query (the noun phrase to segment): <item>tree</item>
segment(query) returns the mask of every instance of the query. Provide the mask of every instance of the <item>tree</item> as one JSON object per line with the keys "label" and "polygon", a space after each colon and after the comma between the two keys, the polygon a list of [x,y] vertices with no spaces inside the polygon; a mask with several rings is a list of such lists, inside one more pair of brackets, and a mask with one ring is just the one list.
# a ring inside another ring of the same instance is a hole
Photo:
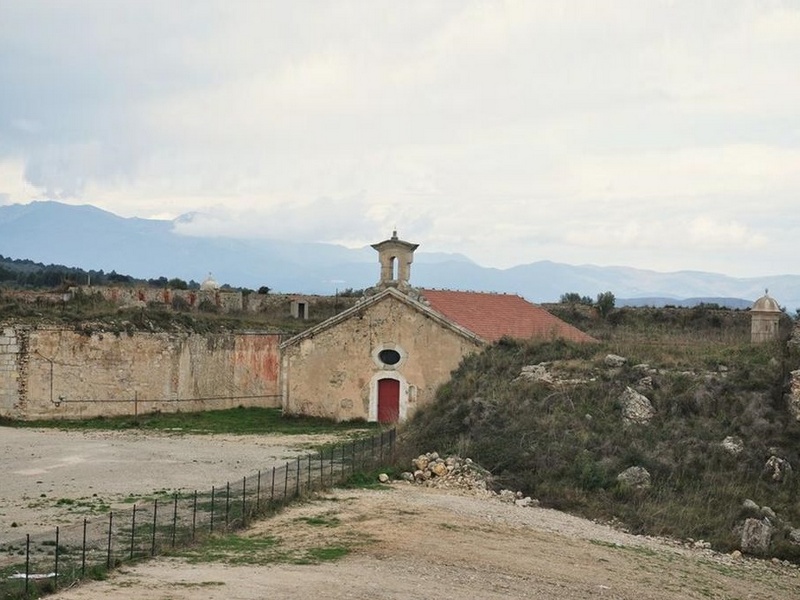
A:
{"label": "tree", "polygon": [[615,297],[613,293],[609,291],[597,294],[597,299],[595,305],[601,317],[606,318],[614,308],[615,304]]}
{"label": "tree", "polygon": [[561,295],[560,299],[560,303],[565,304],[584,304],[590,306],[593,304],[592,299],[588,296],[580,296],[580,294],[576,292],[570,292]]}
{"label": "tree", "polygon": [[185,290],[189,288],[187,282],[179,278],[172,278],[167,283],[167,287],[171,289],[180,290]]}
{"label": "tree", "polygon": [[271,290],[271,288],[267,286],[261,286],[260,288],[259,286],[257,293],[267,295]]}

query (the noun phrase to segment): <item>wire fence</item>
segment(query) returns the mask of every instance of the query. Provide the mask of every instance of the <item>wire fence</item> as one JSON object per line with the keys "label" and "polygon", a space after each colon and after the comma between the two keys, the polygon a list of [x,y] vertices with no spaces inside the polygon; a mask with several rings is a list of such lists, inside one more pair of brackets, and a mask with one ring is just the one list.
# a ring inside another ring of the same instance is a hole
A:
{"label": "wire fence", "polygon": [[54,532],[28,536],[0,545],[0,600],[34,598],[77,584],[82,580],[102,577],[109,571],[121,565],[161,554],[172,549],[200,543],[210,536],[242,529],[254,520],[265,517],[297,498],[342,482],[357,472],[377,467],[391,459],[395,447],[396,431],[392,429],[373,436],[331,446],[245,477],[201,492],[177,493],[135,504],[128,509],[110,511],[106,515],[69,526],[56,527]]}

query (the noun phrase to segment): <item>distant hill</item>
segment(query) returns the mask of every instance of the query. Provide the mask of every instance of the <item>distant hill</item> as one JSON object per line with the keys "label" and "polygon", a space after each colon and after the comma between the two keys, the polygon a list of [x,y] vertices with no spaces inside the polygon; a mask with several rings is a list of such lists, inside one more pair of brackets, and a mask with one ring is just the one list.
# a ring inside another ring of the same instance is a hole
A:
{"label": "distant hill", "polygon": [[[78,267],[88,270],[111,270],[144,279],[162,276],[201,281],[211,272],[218,281],[241,287],[257,288],[263,285],[282,292],[331,294],[337,289],[369,287],[377,281],[377,257],[371,248],[350,249],[332,244],[185,236],[175,232],[175,223],[193,218],[187,214],[173,221],[121,217],[89,205],[75,206],[44,200],[25,205],[0,206],[0,254],[8,257]],[[576,266],[543,260],[506,269],[485,268],[458,254],[424,253],[424,240],[412,240],[423,244],[412,269],[412,284],[421,287],[517,293],[534,302],[556,302],[564,292],[574,292],[591,297],[608,290],[628,304],[640,299],[658,299],[675,306],[687,298],[719,303],[718,299],[732,298],[743,304],[750,303],[769,289],[772,296],[792,311],[800,306],[800,274],[754,278],[734,278],[719,274],[693,271],[666,273],[624,267]]]}

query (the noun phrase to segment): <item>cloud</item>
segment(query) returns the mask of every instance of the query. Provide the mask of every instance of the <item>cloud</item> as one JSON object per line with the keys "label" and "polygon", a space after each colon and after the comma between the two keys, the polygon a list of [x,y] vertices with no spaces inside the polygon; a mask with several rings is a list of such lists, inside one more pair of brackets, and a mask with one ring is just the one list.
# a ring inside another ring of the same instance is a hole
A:
{"label": "cloud", "polygon": [[[6,2],[0,52],[0,192],[22,202],[41,195],[95,204],[127,216],[198,214],[178,227],[185,234],[286,237],[361,245],[397,225],[431,249],[463,252],[487,264],[506,265],[530,259],[681,262],[698,260],[687,249],[741,245],[754,254],[789,248],[800,178],[800,85],[794,57],[800,54],[800,9],[790,4],[730,0],[723,12],[714,0],[649,3],[627,0],[612,3],[507,1],[293,3],[197,1],[75,2]],[[730,269],[744,263],[731,255]]]}

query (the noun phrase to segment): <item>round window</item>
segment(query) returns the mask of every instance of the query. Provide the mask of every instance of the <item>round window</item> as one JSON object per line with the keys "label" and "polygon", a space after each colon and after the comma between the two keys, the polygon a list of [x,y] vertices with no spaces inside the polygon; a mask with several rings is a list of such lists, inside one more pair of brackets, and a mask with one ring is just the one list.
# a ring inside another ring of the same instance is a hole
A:
{"label": "round window", "polygon": [[395,365],[400,362],[401,358],[400,353],[393,349],[385,349],[378,352],[378,357],[381,362],[387,365]]}

